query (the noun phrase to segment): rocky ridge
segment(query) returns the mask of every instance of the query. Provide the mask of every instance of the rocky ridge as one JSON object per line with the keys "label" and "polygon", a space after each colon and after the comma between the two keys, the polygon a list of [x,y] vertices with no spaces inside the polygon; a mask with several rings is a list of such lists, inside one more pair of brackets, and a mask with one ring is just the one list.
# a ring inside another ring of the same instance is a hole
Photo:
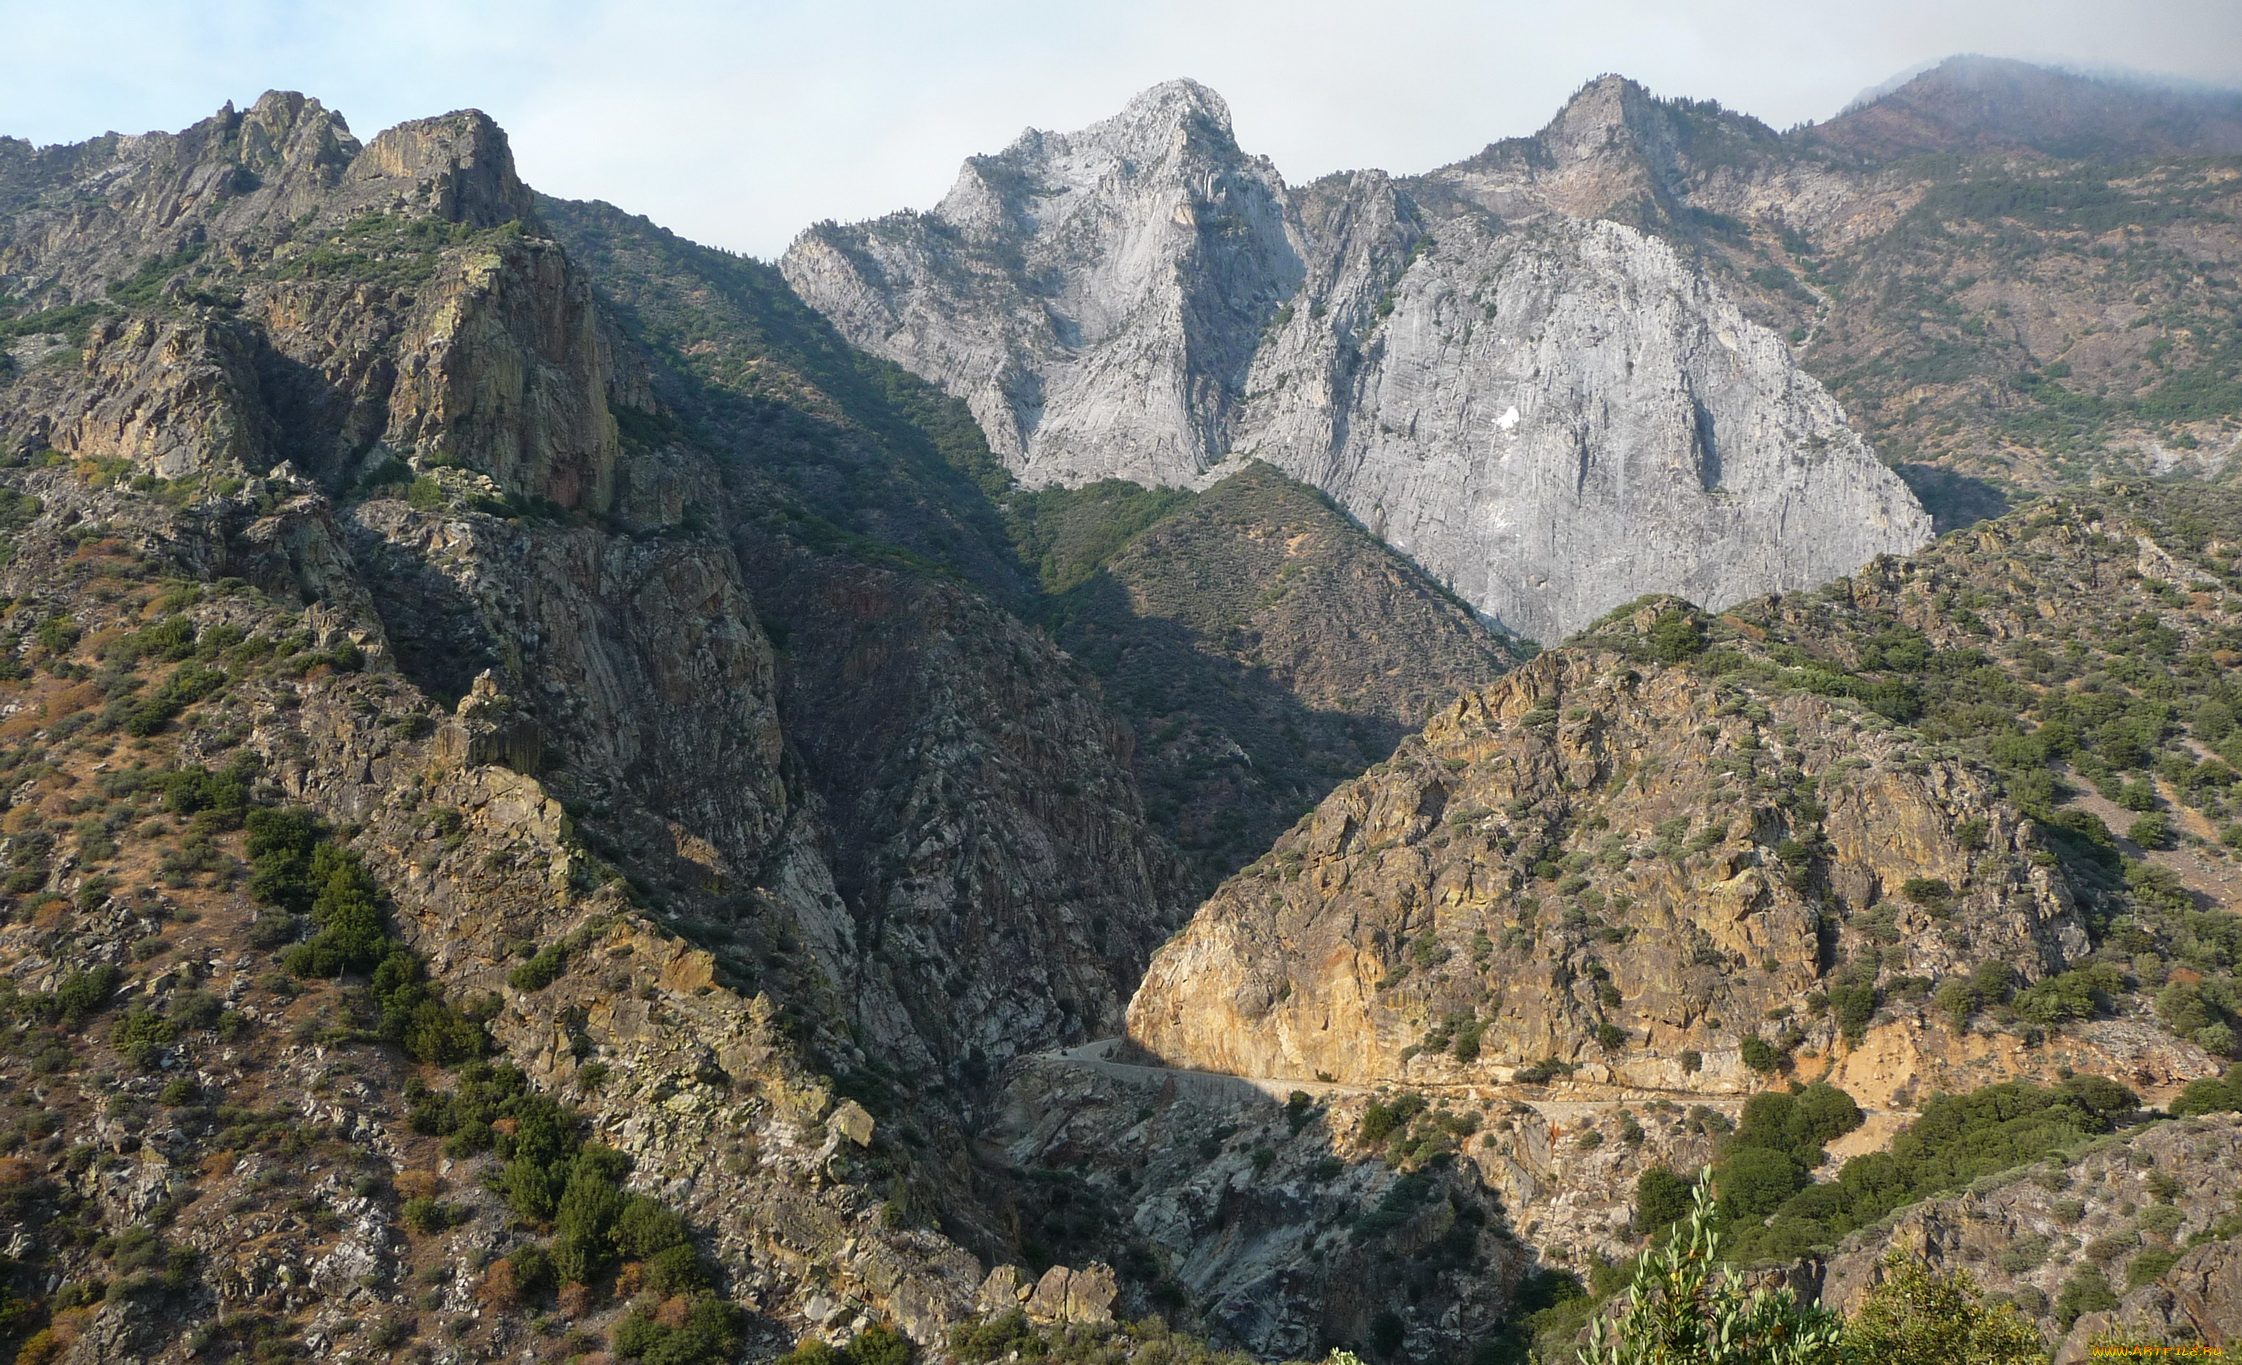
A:
{"label": "rocky ridge", "polygon": [[[1380,771],[1345,787],[1217,896],[1161,951],[1131,1007],[1131,1040],[1173,1064],[1276,1079],[1498,1085],[1552,1057],[1581,1082],[1686,1094],[1748,1091],[1759,1083],[1741,1044],[1788,1031],[1801,1068],[1880,1106],[1899,1088],[1960,1088],[2005,1076],[2020,1060],[1996,1044],[1921,1040],[1928,1010],[1900,1023],[1891,1040],[1863,1032],[1846,1044],[1822,994],[1838,964],[1873,957],[1879,974],[1937,979],[1998,959],[2028,982],[2055,974],[2091,948],[2076,889],[2031,860],[2031,825],[1965,768],[1916,760],[1903,736],[1824,700],[1702,687],[1687,674],[1572,650],[1540,659],[1439,717]],[[2167,1090],[2216,1068],[2190,1050],[2119,1032],[2068,1058],[2085,1069],[2149,1070]],[[1903,898],[1902,885],[1942,881],[1950,895],[1929,907]],[[1883,949],[1865,923],[1873,913],[1892,920],[1898,939]]]}
{"label": "rocky ridge", "polygon": [[994,451],[1031,486],[1122,477],[1150,485],[1186,485],[1227,450],[1226,427],[1243,398],[1255,337],[1297,287],[1301,273],[1284,186],[1269,163],[1237,148],[1221,98],[1193,82],[1177,80],[1146,91],[1115,117],[1071,135],[1030,130],[1001,154],[971,159],[944,200],[929,214],[899,214],[868,229],[817,228],[806,234],[783,262],[788,281],[855,343],[932,380],[969,402]]}
{"label": "rocky ridge", "polygon": [[[109,628],[116,583],[139,575],[227,583],[227,623],[348,662],[284,685],[220,676],[233,704],[216,730],[196,711],[153,758],[183,764],[249,752],[273,800],[302,802],[348,830],[445,991],[519,999],[487,1027],[539,1089],[575,1096],[643,1182],[692,1218],[742,1303],[844,1334],[879,1316],[931,1342],[973,1306],[982,1271],[933,1221],[1004,1253],[964,1166],[911,1161],[912,1144],[959,1112],[939,1083],[899,1090],[893,1076],[947,1076],[965,1092],[1013,1050],[1109,1027],[1181,879],[1137,813],[1124,736],[1064,656],[969,587],[818,551],[777,533],[653,391],[659,374],[541,222],[490,122],[465,114],[394,130],[363,149],[316,103],[277,94],[188,132],[32,156],[0,253],[20,335],[55,338],[55,356],[0,387],[18,546],[7,568],[18,638],[44,620],[90,638]],[[790,686],[896,718],[894,733],[788,703]],[[144,567],[88,580],[75,549],[96,540]],[[533,988],[513,984],[520,959],[548,950],[567,966]],[[802,643],[777,653],[758,611],[801,622]],[[751,600],[746,561],[790,586]],[[862,746],[907,729],[926,747],[885,744],[870,763]],[[63,643],[41,656],[60,676],[82,667]],[[827,1131],[838,1106],[865,1118]]]}
{"label": "rocky ridge", "polygon": [[[850,339],[968,398],[998,453],[1030,485],[1124,477],[1148,484],[1194,485],[1228,459],[1259,457],[1330,493],[1349,513],[1513,632],[1553,640],[1643,590],[1675,590],[1722,606],[1760,591],[1813,585],[1877,552],[1914,549],[1928,529],[1910,494],[1873,460],[1824,393],[1791,365],[1781,342],[1738,315],[1687,263],[1635,231],[1607,226],[1511,233],[1497,216],[1450,193],[1427,201],[1370,171],[1295,190],[1236,148],[1218,99],[1182,81],[1152,90],[1114,119],[1077,135],[1029,134],[999,157],[977,159],[934,212],[806,232],[783,262],[790,282]],[[1098,169],[1137,145],[1164,148],[1117,179]],[[1102,149],[1087,170],[1076,145]]]}
{"label": "rocky ridge", "polygon": [[1618,75],[1590,81],[1539,134],[1493,143],[1479,155],[1405,183],[1421,202],[1460,199],[1515,222],[1597,218],[1636,226],[1677,246],[1754,318],[1788,336],[1801,367],[1830,386],[1855,423],[1941,517],[1941,529],[2001,512],[2006,490],[2046,490],[2090,473],[2225,468],[2242,402],[2233,384],[2232,159],[2241,151],[2232,96],[2050,71],[2015,61],[1955,57],[1824,122],[1781,133],[1714,102],[1658,97]]}
{"label": "rocky ridge", "polygon": [[[1067,651],[1097,674],[1110,701],[1129,717],[1138,739],[1132,759],[1153,820],[1195,867],[1202,892],[1265,850],[1272,838],[1347,776],[1387,756],[1401,739],[1447,701],[1502,674],[1522,652],[1475,621],[1470,611],[1403,559],[1365,535],[1324,497],[1257,462],[1196,494],[1158,498],[1118,483],[1025,496],[1012,504],[1033,542],[1044,544],[1043,575],[1052,592],[1034,613]],[[1112,510],[1157,502],[1147,523],[1113,546],[1106,543],[1120,520]]]}

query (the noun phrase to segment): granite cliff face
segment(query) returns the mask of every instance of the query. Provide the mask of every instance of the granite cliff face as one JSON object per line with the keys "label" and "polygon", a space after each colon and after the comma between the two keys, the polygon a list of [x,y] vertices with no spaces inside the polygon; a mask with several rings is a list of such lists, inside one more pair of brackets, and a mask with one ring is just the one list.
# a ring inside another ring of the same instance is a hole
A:
{"label": "granite cliff face", "polygon": [[[1238,452],[1267,459],[1326,490],[1371,530],[1412,557],[1504,628],[1533,638],[1558,639],[1639,592],[1660,590],[1718,608],[1759,592],[1817,586],[1882,553],[1914,549],[1928,537],[1928,522],[1900,481],[1876,461],[1820,386],[1793,367],[1780,340],[1751,321],[1665,244],[1615,224],[1562,222],[1511,230],[1481,214],[1464,214],[1394,237],[1407,205],[1387,183],[1365,182],[1331,219],[1350,228],[1288,322],[1263,346],[1253,376],[1257,395],[1237,427]],[[1343,262],[1368,261],[1407,241],[1398,278],[1349,274]]]}
{"label": "granite cliff face", "polygon": [[1071,135],[1030,131],[1001,154],[969,160],[949,194],[928,214],[900,214],[857,228],[812,228],[785,258],[786,278],[852,340],[967,399],[996,453],[1031,486],[1119,477],[1151,484],[1188,484],[1224,454],[1259,332],[1298,286],[1301,272],[1284,184],[1268,163],[1237,148],[1221,98],[1192,82],[1178,80],[1147,91],[1114,118]]}
{"label": "granite cliff face", "polygon": [[1762,591],[1815,585],[1881,552],[1912,550],[1929,534],[1912,496],[1874,460],[1825,393],[1685,259],[1625,227],[1553,223],[1524,234],[1438,176],[1406,182],[1367,172],[1295,190],[1233,144],[1218,100],[1180,82],[1148,92],[1118,117],[1075,136],[1030,133],[1000,157],[977,159],[934,212],[806,232],[783,263],[790,282],[854,341],[970,399],[997,452],[1030,483],[1076,484],[1106,477],[1188,485],[1230,460],[1263,459],[1328,492],[1351,514],[1511,631],[1552,640],[1643,591],[1672,591],[1718,607]]}
{"label": "granite cliff face", "polygon": [[1409,182],[1420,202],[1466,202],[1516,223],[1587,218],[1628,224],[1672,243],[1753,318],[1787,335],[1801,368],[1831,387],[1853,421],[1940,517],[1940,529],[1999,514],[2017,489],[2045,491],[2091,471],[2225,470],[2242,428],[2242,401],[2224,321],[2235,309],[2232,158],[2242,147],[2242,106],[2231,93],[2055,71],[1997,59],[1955,57],[1820,124],[1782,132],[1714,102],[1658,97],[1618,75],[1590,81],[1545,128]]}

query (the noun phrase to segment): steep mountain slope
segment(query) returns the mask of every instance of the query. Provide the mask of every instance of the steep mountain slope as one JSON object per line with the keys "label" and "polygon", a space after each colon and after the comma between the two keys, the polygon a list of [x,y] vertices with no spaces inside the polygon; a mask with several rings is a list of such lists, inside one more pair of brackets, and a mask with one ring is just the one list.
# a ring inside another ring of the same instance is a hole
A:
{"label": "steep mountain slope", "polygon": [[[547,202],[544,209],[669,377],[656,381],[670,407],[711,438],[757,452],[726,473],[794,544],[867,553],[872,542],[961,576],[1042,629],[1099,678],[1106,702],[1135,732],[1132,759],[1154,828],[1187,854],[1203,890],[1252,858],[1338,780],[1379,759],[1439,706],[1500,674],[1516,653],[1318,496],[1260,464],[1199,493],[1148,494],[1131,484],[1026,492],[1009,481],[960,405],[893,365],[852,350],[766,266],[698,247],[604,206]],[[797,633],[800,567],[795,558],[748,550],[741,558],[766,624],[783,632],[789,658],[808,678],[811,658],[855,657],[830,627]],[[813,734],[839,723],[856,753],[819,771],[851,775],[881,768],[858,713],[831,705],[831,676],[788,694],[803,699],[789,733]]]}
{"label": "steep mountain slope", "polygon": [[1100,506],[1129,506],[1146,498],[1134,485],[1094,485],[1080,494],[1046,493],[1014,504],[1029,541],[1046,540],[1045,580],[1058,589],[1037,612],[1058,642],[1099,676],[1112,703],[1130,718],[1136,733],[1134,763],[1151,818],[1192,862],[1205,890],[1267,849],[1270,840],[1346,776],[1384,758],[1404,736],[1451,699],[1491,681],[1520,656],[1406,562],[1368,538],[1320,495],[1257,463],[1195,495],[1169,494],[1157,516],[1116,545],[1080,544],[1082,530],[1116,525]]}
{"label": "steep mountain slope", "polygon": [[[254,801],[303,802],[336,824],[394,904],[397,930],[455,999],[498,992],[487,1027],[541,1094],[579,1092],[589,1127],[693,1219],[724,1287],[798,1323],[812,1293],[879,1312],[929,1340],[973,1302],[975,1261],[922,1223],[944,1209],[963,1233],[1002,1246],[959,1167],[914,1162],[887,1122],[906,1113],[884,1075],[934,1076],[910,1120],[948,1124],[939,1077],[967,1086],[1012,1049],[1065,1040],[1113,1017],[1160,920],[1181,907],[1179,869],[1142,822],[1121,734],[1078,668],[978,593],[938,576],[821,551],[782,533],[805,518],[725,478],[755,447],[718,452],[682,430],[648,365],[541,223],[495,128],[475,114],[403,126],[363,148],[317,103],[278,94],[181,134],[36,155],[0,248],[22,335],[54,352],[0,389],[19,546],[7,569],[16,639],[109,710],[32,700],[20,727],[46,756],[76,715],[78,764],[141,762],[152,775],[243,751]],[[188,672],[135,704],[139,678],[95,669],[92,655],[138,619],[141,575],[250,593],[242,607],[164,619],[188,643],[219,627],[272,645],[266,664]],[[18,892],[73,891],[92,912],[137,893],[59,858],[52,838],[16,849]],[[133,918],[117,915],[90,949],[125,967],[116,984],[166,1021],[181,972],[132,964]],[[821,1148],[835,1081],[862,1095],[882,1124],[844,1122],[863,1164]],[[97,1272],[100,1253],[35,1235],[24,1254],[73,1279]],[[776,654],[757,612],[790,613],[831,653]],[[215,1287],[250,1253],[214,1224],[197,1236]],[[122,1231],[145,1209],[87,1184],[87,1213]],[[789,730],[801,682],[852,713]],[[752,601],[744,562],[775,574],[785,561],[795,598]],[[227,868],[221,825],[196,828],[188,868]],[[57,944],[42,936],[9,960],[27,984],[43,981]],[[563,1307],[585,1323],[610,1283],[603,1264]],[[351,1214],[388,1239],[400,1206],[378,1199]],[[423,1066],[403,1074],[445,1093],[471,1080]],[[284,1318],[328,1303],[299,1293],[273,1302]],[[812,393],[794,427],[847,404]],[[504,1213],[468,1235],[503,1250]],[[223,935],[197,951],[257,963]],[[407,1287],[385,1279],[368,1291],[408,1308]],[[552,1216],[524,1193],[531,1229]]]}
{"label": "steep mountain slope", "polygon": [[1331,494],[1349,513],[1513,632],[1553,640],[1643,590],[1670,590],[1721,605],[1773,588],[1812,586],[1878,552],[1914,549],[1928,532],[1915,501],[1846,428],[1842,415],[1782,350],[1663,245],[1622,227],[1551,224],[1524,234],[1453,192],[1425,202],[1374,172],[1295,191],[1234,145],[1220,100],[1186,81],[1148,91],[1114,119],[1076,135],[1029,134],[999,157],[976,159],[935,212],[807,231],[782,263],[790,282],[855,342],[969,399],[999,455],[1031,485],[1122,477],[1150,485],[1199,483],[1225,459],[1258,457]]}
{"label": "steep mountain slope", "polygon": [[2009,1298],[2061,1343],[2053,1358],[2068,1365],[2088,1358],[2096,1342],[2112,1334],[2143,1344],[2194,1342],[2205,1348],[2231,1347],[2242,1340],[2242,1296],[2235,1278],[2242,1263],[2242,1226],[2227,1173],[2242,1151],[2242,1127],[2228,1114],[2161,1123],[2096,1140],[2083,1150],[1976,1184],[1966,1194],[1926,1201],[1849,1240],[1821,1270],[1819,1292],[1826,1303],[1849,1306],[1874,1282],[1878,1260],[1891,1248],[1902,1249],[1941,1269],[1966,1269],[1991,1292]]}
{"label": "steep mountain slope", "polygon": [[[1668,600],[1640,603],[1458,704],[1278,840],[1268,856],[1229,880],[1158,954],[1130,1009],[1130,1041],[1163,1064],[1254,1077],[1269,1088],[1336,1084],[1490,1113],[1529,1103],[1541,1117],[1457,1147],[1453,1131],[1401,1122],[1405,1143],[1442,1142],[1470,1162],[1542,1250],[1615,1255],[1628,1247],[1626,1207],[1640,1171],[1704,1160],[1673,1136],[1605,1148],[1599,1116],[1676,1112],[1796,1081],[1831,1081],[1871,1111],[1857,1152],[1874,1149],[1928,1096],[2075,1073],[2115,1076],[2160,1103],[2231,1065],[2242,1015],[2242,921],[2234,916],[2233,725],[2234,555],[2242,543],[2242,499],[2194,484],[2117,486],[1952,535],[1914,561],[1881,561],[1816,593],[1763,599],[1711,620]],[[1556,1161],[1558,1130],[1598,1131],[1569,1161]],[[1795,1230],[1794,1252],[1834,1238]]]}
{"label": "steep mountain slope", "polygon": [[2015,63],[1958,57],[1828,122],[1779,135],[1753,118],[1702,101],[1657,98],[1616,75],[1590,82],[1539,135],[1495,143],[1478,156],[1404,183],[1420,203],[1458,197],[1517,222],[1549,217],[1610,219],[1655,233],[1704,266],[1752,317],[1789,336],[1801,365],[1826,383],[1885,457],[1898,463],[1946,526],[1999,512],[2004,489],[2045,489],[2100,468],[2159,471],[2177,464],[2220,469],[2242,426],[2231,333],[2242,298],[2234,283],[2235,156],[2242,153],[2235,97],[2076,77]]}
{"label": "steep mountain slope", "polygon": [[1033,589],[1020,573],[996,501],[1008,483],[964,407],[902,369],[852,348],[767,265],[699,246],[612,206],[539,198],[539,213],[595,280],[604,300],[650,357],[664,403],[701,441],[755,455],[726,465],[726,478],[751,490],[765,520],[798,542],[864,557],[905,553],[911,563],[940,566],[1008,606]]}

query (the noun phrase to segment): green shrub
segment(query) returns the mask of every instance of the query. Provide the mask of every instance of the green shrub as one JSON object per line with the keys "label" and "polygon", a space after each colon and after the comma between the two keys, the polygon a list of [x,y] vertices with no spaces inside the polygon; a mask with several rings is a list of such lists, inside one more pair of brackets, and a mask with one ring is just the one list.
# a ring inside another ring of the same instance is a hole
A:
{"label": "green shrub", "polygon": [[1771,1074],[1781,1069],[1785,1057],[1779,1050],[1757,1035],[1748,1035],[1741,1041],[1740,1056],[1744,1064],[1751,1069],[1762,1074]]}
{"label": "green shrub", "polygon": [[74,648],[82,633],[77,625],[68,616],[52,615],[41,621],[35,633],[36,642],[50,655],[58,657],[66,655]]}
{"label": "green shrub", "polygon": [[706,1290],[711,1287],[709,1274],[695,1250],[689,1245],[672,1245],[646,1259],[643,1281],[648,1291],[665,1298]]}
{"label": "green shrub", "polygon": [[[950,1345],[953,1354],[967,1365],[984,1365],[1017,1352],[1024,1360],[1046,1355],[1046,1347],[1021,1310],[1014,1309],[994,1318],[967,1321],[952,1329]],[[796,1365],[836,1365],[831,1359],[813,1360],[801,1358],[806,1346],[780,1359]]]}
{"label": "green shrub", "polygon": [[1396,1098],[1390,1104],[1374,1100],[1366,1105],[1358,1132],[1362,1141],[1369,1144],[1377,1144],[1396,1133],[1405,1129],[1414,1118],[1425,1109],[1426,1103],[1420,1095],[1408,1094]]}
{"label": "green shrub", "polygon": [[423,1235],[432,1235],[446,1230],[465,1220],[465,1211],[431,1197],[421,1196],[406,1200],[399,1210],[400,1219],[410,1230]]}
{"label": "green shrub", "polygon": [[53,1012],[65,1023],[71,1026],[80,1025],[107,1006],[121,976],[116,968],[105,964],[73,972],[52,993]]}
{"label": "green shrub", "polygon": [[1935,1006],[1949,1017],[1956,1027],[1966,1024],[1982,1005],[1973,982],[1966,978],[1954,977],[1940,983],[1933,997]]}
{"label": "green shrub", "polygon": [[1939,1273],[1901,1252],[1885,1257],[1882,1276],[1844,1325],[1843,1336],[1847,1360],[1887,1365],[2039,1365],[2045,1358],[2037,1328],[2007,1300],[1986,1301],[1968,1272]]}
{"label": "green shrub", "polygon": [[[1754,1096],[1720,1166],[1722,1204],[1739,1218],[1766,1218],[1766,1224],[1736,1229],[1739,1253],[1774,1255],[1769,1239],[1778,1223],[1807,1236],[1811,1246],[1826,1246],[1902,1206],[1944,1191],[1961,1188],[1982,1176],[2037,1160],[2084,1137],[2111,1131],[2117,1118],[2135,1109],[2138,1096],[2101,1077],[2081,1076],[2044,1089],[2018,1081],[1991,1086],[1962,1095],[1934,1097],[1886,1149],[1847,1160],[1834,1181],[1808,1185],[1804,1172],[1821,1160],[1821,1146],[1843,1121],[1851,1099],[1836,1091],[1814,1103],[1806,1116],[1780,1113],[1779,1102],[1805,1098],[1770,1094]],[[1782,1156],[1787,1167],[1756,1156],[1744,1171],[1734,1199],[1729,1172],[1747,1150]],[[1787,1178],[1793,1186],[1789,1196],[1770,1207],[1769,1199]],[[1751,1104],[1772,1102],[1764,1119],[1751,1113]]]}
{"label": "green shrub", "polygon": [[2144,814],[2130,823],[2126,836],[2135,844],[2146,849],[2168,849],[2173,843],[2171,823],[2167,817],[2160,813]]}
{"label": "green shrub", "polygon": [[2204,1078],[2191,1081],[2168,1106],[2169,1113],[2178,1117],[2194,1116],[2242,1110],[2242,1067],[2231,1068],[2224,1078]]}
{"label": "green shrub", "polygon": [[124,721],[125,730],[133,736],[149,736],[160,732],[166,725],[189,707],[213,695],[227,685],[229,678],[223,671],[192,663],[182,665],[150,695],[127,710]]}
{"label": "green shrub", "polygon": [[1369,1347],[1374,1356],[1382,1359],[1392,1357],[1402,1346],[1406,1337],[1405,1324],[1397,1313],[1389,1309],[1379,1312],[1370,1322]]}
{"label": "green shrub", "polygon": [[627,1259],[646,1260],[660,1252],[688,1244],[690,1239],[684,1220],[674,1212],[656,1201],[634,1196],[628,1202],[617,1219],[613,1235],[618,1252]]}
{"label": "green shrub", "polygon": [[915,1353],[910,1340],[883,1323],[874,1323],[856,1335],[845,1350],[851,1365],[909,1365]]}
{"label": "green shrub", "polygon": [[177,1039],[177,1027],[171,1020],[146,1009],[136,1009],[125,1015],[111,1030],[110,1041],[112,1048],[128,1062],[143,1069],[152,1069],[160,1057],[163,1049]]}
{"label": "green shrub", "polygon": [[2126,1274],[2126,1291],[2130,1292],[2154,1281],[2162,1276],[2178,1259],[2177,1253],[2169,1249],[2153,1248],[2134,1256],[2128,1264]]}
{"label": "green shrub", "polygon": [[1668,609],[1656,618],[1648,634],[1648,648],[1652,658],[1663,663],[1677,663],[1695,656],[1705,648],[1704,632],[1691,613],[1678,609]]}
{"label": "green shrub", "polygon": [[1942,879],[1915,877],[1906,880],[1902,887],[1902,895],[1911,902],[1921,906],[1941,905],[1951,899],[1953,893],[1950,885]]}
{"label": "green shrub", "polygon": [[550,1253],[541,1245],[529,1243],[516,1248],[506,1258],[511,1265],[516,1289],[525,1296],[534,1297],[549,1291],[558,1285]]}
{"label": "green shrub", "polygon": [[2090,963],[2045,979],[2026,988],[2015,997],[2014,1006],[2019,1015],[2035,1024],[2052,1025],[2095,1017],[2108,1008],[2111,996],[2123,989],[2123,978],[2114,967],[2099,963]]}
{"label": "green shrub", "polygon": [[2081,1315],[2107,1311],[2118,1306],[2118,1299],[2104,1274],[2090,1266],[2082,1265],[2076,1267],[2061,1289],[2055,1302],[2055,1318],[2060,1327],[2067,1333]]}
{"label": "green shrub", "polygon": [[1518,1068],[1513,1074],[1513,1079],[1517,1084],[1534,1085],[1545,1084],[1560,1075],[1569,1075],[1574,1070],[1571,1065],[1552,1057]]}
{"label": "green shrub", "polygon": [[532,957],[513,968],[508,977],[508,984],[518,990],[529,992],[540,991],[558,979],[566,969],[570,954],[566,944],[552,944],[542,949]]}
{"label": "green shrub", "polygon": [[1697,1188],[1687,1220],[1674,1226],[1665,1245],[1638,1260],[1625,1314],[1614,1324],[1601,1315],[1592,1318],[1588,1343],[1578,1352],[1582,1365],[1687,1365],[1735,1362],[1739,1365],[1840,1365],[1841,1318],[1829,1311],[1800,1304],[1789,1291],[1745,1293],[1739,1278],[1726,1270],[1708,1172]]}
{"label": "green shrub", "polygon": [[1826,992],[1831,1013],[1848,1043],[1857,1045],[1863,1038],[1881,1003],[1878,991],[1872,981],[1862,981],[1849,978],[1833,978]]}
{"label": "green shrub", "polygon": [[641,1308],[633,1307],[613,1332],[614,1353],[621,1359],[644,1361],[651,1365],[726,1365],[738,1357],[742,1343],[740,1313],[734,1305],[709,1293],[692,1298],[680,1326],[664,1326]]}
{"label": "green shrub", "polygon": [[1765,1219],[1809,1183],[1807,1171],[1790,1154],[1769,1148],[1753,1147],[1734,1151],[1721,1162],[1717,1175],[1723,1209],[1730,1215]]}
{"label": "green shrub", "polygon": [[1998,1264],[2003,1271],[2011,1275],[2027,1274],[2044,1264],[2052,1247],[2050,1240],[2043,1236],[2026,1235],[2016,1239],[2000,1253]]}
{"label": "green shrub", "polygon": [[1636,1182],[1634,1228],[1638,1234],[1656,1235],[1687,1216],[1694,1197],[1692,1183],[1661,1165],[1645,1169]]}

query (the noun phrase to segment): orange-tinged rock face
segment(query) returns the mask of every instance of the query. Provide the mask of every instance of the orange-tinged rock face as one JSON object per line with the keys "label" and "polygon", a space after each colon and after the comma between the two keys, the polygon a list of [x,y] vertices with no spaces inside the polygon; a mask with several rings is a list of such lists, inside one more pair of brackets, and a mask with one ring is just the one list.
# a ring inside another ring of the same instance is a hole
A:
{"label": "orange-tinged rock face", "polygon": [[[1340,789],[1261,860],[1228,882],[1155,960],[1129,1011],[1131,1038],[1171,1064],[1274,1079],[1438,1086],[1502,1086],[1531,1064],[1552,1058],[1574,1078],[1641,1090],[1735,1093],[1755,1087],[1779,1058],[1798,1074],[1825,1074],[1874,1106],[1900,1105],[1932,1086],[1964,1087],[2050,1071],[2059,1062],[2013,1033],[1967,1033],[1924,1003],[1932,984],[1997,959],[2029,982],[2059,970],[2090,948],[2077,894],[2059,870],[2039,865],[2037,834],[1978,768],[1924,754],[1926,745],[1876,715],[1823,698],[1579,648],[1540,659],[1442,713],[1389,763]],[[2153,1093],[2203,1073],[2209,1059],[2144,1025],[2133,1035],[2065,1041],[2067,1064],[2129,1078]]]}

